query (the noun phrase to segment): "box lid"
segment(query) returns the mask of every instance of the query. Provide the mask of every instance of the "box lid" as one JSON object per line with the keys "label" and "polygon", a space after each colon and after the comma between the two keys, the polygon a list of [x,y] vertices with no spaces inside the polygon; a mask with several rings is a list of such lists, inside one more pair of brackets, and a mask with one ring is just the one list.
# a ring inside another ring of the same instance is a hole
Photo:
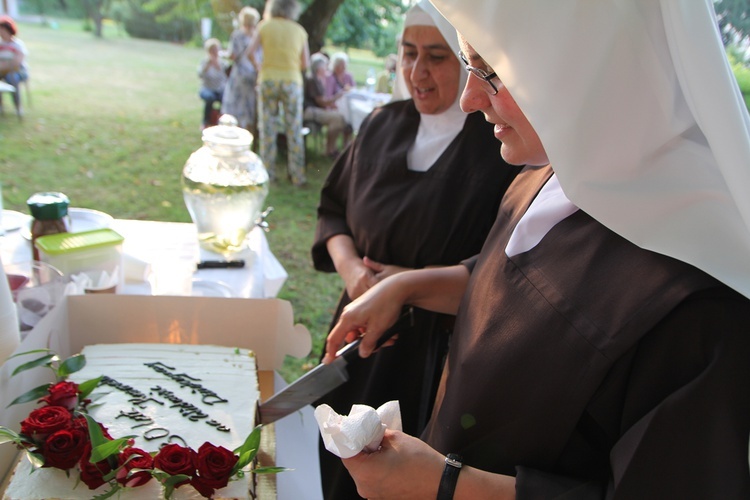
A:
{"label": "box lid", "polygon": [[123,236],[111,229],[107,228],[75,233],[61,233],[42,236],[36,239],[35,246],[48,255],[61,255],[82,250],[116,245],[121,244],[124,240]]}

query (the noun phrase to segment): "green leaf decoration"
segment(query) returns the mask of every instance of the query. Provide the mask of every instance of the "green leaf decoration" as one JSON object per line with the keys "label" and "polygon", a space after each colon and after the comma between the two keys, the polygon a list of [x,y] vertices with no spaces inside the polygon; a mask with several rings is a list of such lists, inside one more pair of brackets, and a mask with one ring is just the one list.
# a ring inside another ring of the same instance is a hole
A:
{"label": "green leaf decoration", "polygon": [[151,474],[153,478],[155,478],[158,482],[163,483],[171,476],[165,472],[159,469],[155,468],[154,468]]}
{"label": "green leaf decoration", "polygon": [[175,485],[183,481],[192,479],[191,477],[183,474],[174,475],[170,476],[166,480],[162,481],[164,486],[164,496],[166,500],[170,500],[175,488]]}
{"label": "green leaf decoration", "polygon": [[[101,429],[97,422],[90,416],[88,414],[76,412],[77,415],[82,415],[86,418],[92,450],[97,447],[109,441],[107,438],[105,438]],[[93,463],[97,462],[101,460],[91,460],[92,464]]]}
{"label": "green leaf decoration", "polygon": [[58,356],[53,354],[49,354],[47,355],[32,361],[20,365],[12,372],[11,376],[14,376],[22,372],[36,367],[43,366],[47,366],[51,367],[52,363],[59,360]]}
{"label": "green leaf decoration", "polygon": [[232,475],[252,462],[256,455],[260,445],[261,433],[262,425],[257,425],[248,436],[243,444],[239,447],[232,451],[240,456],[232,471]]}
{"label": "green leaf decoration", "polygon": [[112,480],[115,479],[116,475],[120,468],[118,466],[117,468],[113,468],[111,471],[106,474],[102,476],[103,480],[108,483]]}
{"label": "green leaf decoration", "polygon": [[0,445],[9,442],[13,442],[17,444],[21,444],[22,440],[21,436],[12,430],[4,427],[0,427]]}
{"label": "green leaf decoration", "polygon": [[42,349],[38,349],[29,351],[21,352],[23,353],[18,353],[7,358],[8,360],[11,359],[22,356],[30,354],[38,353],[43,352],[51,352],[51,350],[46,348]]}
{"label": "green leaf decoration", "polygon": [[26,455],[28,459],[31,463],[34,468],[41,468],[44,464],[44,459],[42,455],[37,453],[34,453],[30,451],[26,450]]}
{"label": "green leaf decoration", "polygon": [[100,382],[103,377],[104,376],[100,376],[100,377],[86,381],[78,385],[79,395],[78,397],[80,401],[84,400],[97,386]]}
{"label": "green leaf decoration", "polygon": [[84,355],[80,354],[75,354],[77,355],[72,356],[61,363],[57,371],[58,378],[66,378],[67,376],[80,370],[86,365],[86,360]]}
{"label": "green leaf decoration", "polygon": [[36,401],[41,398],[47,395],[50,385],[49,383],[37,387],[21,395],[12,401],[7,407],[32,401]]}
{"label": "green leaf decoration", "polygon": [[136,437],[134,436],[128,436],[110,441],[106,441],[105,443],[92,447],[91,457],[90,462],[93,463],[99,462],[119,453],[122,449],[126,447],[129,439]]}
{"label": "green leaf decoration", "polygon": [[233,473],[245,467],[251,463],[255,457],[257,453],[257,449],[252,449],[244,452],[239,455],[238,461],[233,469]]}
{"label": "green leaf decoration", "polygon": [[100,495],[97,495],[92,498],[92,500],[104,500],[111,497],[117,493],[121,488],[118,482],[113,484],[111,489]]}
{"label": "green leaf decoration", "polygon": [[269,466],[267,467],[259,467],[252,470],[253,474],[274,474],[286,471],[293,470],[289,468],[283,467]]}

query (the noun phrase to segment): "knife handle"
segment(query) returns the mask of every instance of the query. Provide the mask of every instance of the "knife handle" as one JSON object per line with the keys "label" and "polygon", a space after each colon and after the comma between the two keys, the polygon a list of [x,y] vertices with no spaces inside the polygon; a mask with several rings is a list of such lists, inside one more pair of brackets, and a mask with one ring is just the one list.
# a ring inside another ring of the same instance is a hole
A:
{"label": "knife handle", "polygon": [[[397,321],[377,340],[375,348],[376,350],[383,346],[388,340],[404,328],[414,326],[413,307],[411,306],[406,306],[401,315]],[[344,346],[336,352],[336,358],[343,356],[348,357],[352,355],[348,353],[357,351],[363,337],[359,337],[354,341]]]}

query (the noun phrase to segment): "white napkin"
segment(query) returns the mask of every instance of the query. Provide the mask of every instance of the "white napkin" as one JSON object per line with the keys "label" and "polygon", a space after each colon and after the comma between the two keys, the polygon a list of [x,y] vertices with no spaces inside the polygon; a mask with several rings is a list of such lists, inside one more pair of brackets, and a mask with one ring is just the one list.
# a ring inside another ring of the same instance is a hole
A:
{"label": "white napkin", "polygon": [[339,415],[329,406],[325,404],[318,406],[314,412],[326,449],[341,458],[351,458],[362,451],[371,452],[376,451],[380,445],[386,428],[394,430],[402,430],[399,401],[391,401],[382,405],[376,410],[366,405],[353,405],[348,416]]}
{"label": "white napkin", "polygon": [[70,281],[65,285],[64,295],[79,295],[87,293],[87,290],[105,290],[114,287],[118,284],[119,266],[116,266],[111,274],[104,270],[100,271],[93,271],[77,273],[70,276]]}

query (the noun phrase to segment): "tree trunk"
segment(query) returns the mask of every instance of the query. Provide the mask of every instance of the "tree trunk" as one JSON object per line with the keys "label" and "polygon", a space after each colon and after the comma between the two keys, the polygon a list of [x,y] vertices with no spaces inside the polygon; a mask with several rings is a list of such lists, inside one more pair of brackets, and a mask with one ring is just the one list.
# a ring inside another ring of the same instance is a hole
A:
{"label": "tree trunk", "polygon": [[102,32],[103,26],[103,16],[100,12],[96,12],[93,19],[94,23],[94,33],[95,37],[100,38],[104,37]]}
{"label": "tree trunk", "polygon": [[103,38],[102,27],[104,15],[103,14],[104,0],[84,0],[83,4],[87,14],[94,24],[94,36],[98,38]]}
{"label": "tree trunk", "polygon": [[308,34],[309,38],[309,44],[311,53],[317,52],[323,47],[328,26],[337,10],[344,0],[313,0],[307,8],[301,15],[298,22],[304,27]]}

